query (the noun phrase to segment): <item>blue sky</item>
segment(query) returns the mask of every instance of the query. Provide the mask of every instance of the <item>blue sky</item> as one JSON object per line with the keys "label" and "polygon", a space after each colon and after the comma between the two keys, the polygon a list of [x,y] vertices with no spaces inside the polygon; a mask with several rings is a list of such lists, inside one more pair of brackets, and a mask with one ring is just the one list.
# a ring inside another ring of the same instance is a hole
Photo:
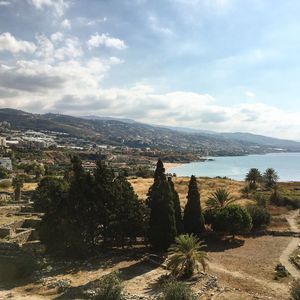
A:
{"label": "blue sky", "polygon": [[299,0],[87,0],[0,0],[0,107],[12,107],[39,113],[56,112],[77,115],[89,114],[131,118],[144,122],[222,131],[245,131],[300,140],[300,86],[298,82],[300,75],[300,21],[299,16],[300,4]]}

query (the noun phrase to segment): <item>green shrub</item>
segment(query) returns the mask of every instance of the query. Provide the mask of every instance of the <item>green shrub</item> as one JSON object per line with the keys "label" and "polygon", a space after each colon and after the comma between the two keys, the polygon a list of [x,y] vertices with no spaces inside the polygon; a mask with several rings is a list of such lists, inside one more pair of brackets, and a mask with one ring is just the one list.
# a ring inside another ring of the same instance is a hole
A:
{"label": "green shrub", "polygon": [[267,209],[261,206],[257,205],[251,205],[247,207],[247,210],[250,215],[252,219],[253,229],[257,229],[270,224],[271,216]]}
{"label": "green shrub", "polygon": [[123,286],[121,281],[117,273],[115,272],[109,274],[102,277],[99,283],[99,287],[97,290],[97,294],[94,299],[97,300],[123,300],[125,299],[123,295]]}
{"label": "green shrub", "polygon": [[288,276],[288,273],[285,267],[285,266],[280,263],[276,265],[275,269],[276,273],[275,275],[275,279],[286,277]]}
{"label": "green shrub", "polygon": [[205,224],[210,225],[214,222],[216,216],[217,210],[207,209],[203,212],[203,213]]}
{"label": "green shrub", "polygon": [[0,179],[7,179],[9,177],[9,173],[7,169],[6,169],[2,166],[0,166]]}
{"label": "green shrub", "polygon": [[294,281],[291,288],[291,298],[294,300],[300,300],[300,281],[299,279],[295,281]]}
{"label": "green shrub", "polygon": [[0,188],[5,189],[10,188],[12,184],[12,181],[9,179],[4,179],[0,181]]}
{"label": "green shrub", "polygon": [[266,208],[267,206],[268,201],[266,197],[262,194],[260,193],[256,193],[255,196],[255,200],[258,206]]}
{"label": "green shrub", "polygon": [[231,234],[234,239],[235,234],[247,232],[251,230],[252,226],[252,220],[250,215],[247,210],[237,205],[231,204],[219,210],[216,214],[214,222],[212,223],[212,227],[214,231]]}
{"label": "green shrub", "polygon": [[162,295],[159,299],[162,300],[196,300],[196,296],[191,289],[191,288],[184,283],[179,281],[170,281],[165,284],[163,288]]}

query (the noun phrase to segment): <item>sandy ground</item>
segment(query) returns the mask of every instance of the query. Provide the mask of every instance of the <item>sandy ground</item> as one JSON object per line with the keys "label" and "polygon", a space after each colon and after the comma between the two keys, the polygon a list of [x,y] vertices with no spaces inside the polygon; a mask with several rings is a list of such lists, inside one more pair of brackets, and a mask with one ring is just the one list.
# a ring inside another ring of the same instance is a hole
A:
{"label": "sandy ground", "polygon": [[[239,237],[236,243],[232,244],[216,243],[208,244],[210,249],[208,253],[210,260],[208,272],[218,278],[219,286],[222,287],[222,292],[216,293],[212,296],[202,297],[199,299],[229,299],[233,300],[244,299],[288,299],[289,295],[289,288],[288,284],[292,281],[292,277],[278,281],[274,281],[274,269],[279,260],[281,254],[290,242],[292,238],[280,237],[263,236],[263,237],[243,239]],[[121,270],[124,279],[126,291],[136,295],[152,295],[153,289],[157,291],[157,282],[160,276],[167,272],[161,268],[154,268],[137,259],[132,259],[120,257],[115,257],[112,262],[107,264],[107,260],[98,260],[92,261],[88,266],[62,270],[53,276],[56,280],[63,279],[69,279],[73,287],[81,286],[98,279],[102,276],[114,270]],[[0,291],[0,299],[55,299],[58,295],[56,289],[48,289],[40,283],[36,282],[32,282],[10,289]],[[193,286],[194,290],[198,290],[202,287],[200,283]]]}
{"label": "sandy ground", "polygon": [[170,169],[182,166],[184,164],[178,163],[164,163],[165,171],[168,173]]}
{"label": "sandy ground", "polygon": [[[280,261],[286,265],[289,254],[297,244],[294,238],[285,237],[262,236],[254,238],[246,238],[238,237],[234,243],[215,242],[207,242],[210,264],[208,272],[218,278],[219,286],[222,287],[221,292],[209,293],[199,299],[214,299],[218,300],[228,299],[232,300],[263,299],[289,299],[289,285],[292,281],[292,277],[282,279],[274,281],[275,267]],[[50,275],[54,280],[66,279],[70,280],[72,287],[82,286],[94,281],[114,270],[122,270],[126,291],[136,295],[151,295],[157,288],[157,281],[166,271],[162,268],[153,268],[139,259],[130,257],[124,257],[112,254],[110,258],[101,258],[92,261],[87,265],[63,269]],[[56,289],[50,289],[38,281],[17,284],[17,286],[0,290],[0,299],[34,299],[54,299],[59,295]],[[201,200],[203,205],[211,192],[220,187],[226,187],[233,197],[245,204],[250,200],[241,198],[240,190],[245,183],[228,180],[200,178],[198,182],[201,193]],[[296,226],[298,221],[292,221],[296,216],[295,211],[291,214],[284,208],[271,207],[269,207],[273,217],[272,229],[287,230]],[[134,179],[130,181],[140,197],[144,198],[153,179]],[[189,178],[174,178],[176,188],[179,193],[182,206],[184,206],[186,200],[187,186]],[[200,290],[202,282],[192,286],[196,290]]]}

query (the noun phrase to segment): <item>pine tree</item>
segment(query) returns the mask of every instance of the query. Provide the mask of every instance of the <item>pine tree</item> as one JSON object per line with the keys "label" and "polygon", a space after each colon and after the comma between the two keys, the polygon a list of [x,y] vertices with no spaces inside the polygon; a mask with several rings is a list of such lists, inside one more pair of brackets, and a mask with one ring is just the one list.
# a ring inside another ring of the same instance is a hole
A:
{"label": "pine tree", "polygon": [[68,248],[72,249],[74,255],[79,256],[85,256],[88,249],[93,243],[89,234],[88,233],[89,229],[90,211],[89,207],[88,202],[91,197],[91,193],[92,189],[91,184],[91,177],[84,170],[82,166],[81,160],[76,156],[71,158],[72,168],[72,176],[70,182],[70,187],[68,195],[68,204],[66,208],[67,218],[65,226],[69,236],[68,243]]}
{"label": "pine tree", "polygon": [[162,161],[158,159],[157,166],[155,172],[153,185],[150,188],[148,194],[148,201],[150,210],[149,233],[149,239],[150,243],[155,250],[166,250],[174,240],[177,233],[176,232],[175,214],[173,200],[173,194],[171,190],[170,186],[166,178],[165,171]]}
{"label": "pine tree", "polygon": [[198,190],[197,182],[196,177],[192,175],[189,184],[187,199],[187,203],[184,210],[184,229],[186,233],[190,234],[194,234],[199,236],[203,231],[204,229],[204,218],[202,212],[200,201],[200,194]]}
{"label": "pine tree", "polygon": [[173,202],[175,213],[175,219],[177,235],[183,233],[183,225],[182,214],[180,205],[180,201],[179,196],[176,190],[175,191],[175,187],[171,177],[168,177],[168,181],[170,186],[171,191],[173,195]]}
{"label": "pine tree", "polygon": [[124,176],[119,176],[114,182],[116,186],[115,191],[115,205],[114,209],[115,211],[111,226],[112,228],[113,234],[117,242],[123,247],[125,243],[125,238],[130,238],[131,241],[135,239],[139,236],[145,236],[145,220],[147,212],[147,209],[144,203],[140,200],[138,198],[133,189],[131,185]]}
{"label": "pine tree", "polygon": [[114,210],[116,209],[116,205],[115,200],[117,195],[115,189],[116,187],[114,183],[114,175],[113,171],[106,166],[100,159],[97,163],[97,167],[94,174],[95,183],[94,194],[94,201],[96,204],[96,211],[98,223],[101,229],[100,235],[103,240],[103,246],[106,247],[108,238],[112,235],[111,228],[111,223],[114,216]]}

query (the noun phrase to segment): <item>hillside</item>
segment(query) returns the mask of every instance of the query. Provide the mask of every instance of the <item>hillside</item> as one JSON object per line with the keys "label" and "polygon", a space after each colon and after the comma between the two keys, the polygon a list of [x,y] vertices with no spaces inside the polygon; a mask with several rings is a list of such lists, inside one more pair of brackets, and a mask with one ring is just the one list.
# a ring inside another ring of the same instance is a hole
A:
{"label": "hillside", "polygon": [[35,130],[42,130],[63,132],[75,137],[82,138],[93,141],[97,143],[113,145],[122,145],[132,147],[149,147],[153,149],[170,150],[201,153],[205,155],[239,155],[255,153],[262,153],[273,152],[280,148],[286,151],[300,151],[300,142],[282,140],[249,134],[226,133],[222,134],[198,131],[187,132],[166,128],[125,120],[121,120],[110,118],[80,118],[66,115],[56,114],[34,114],[12,109],[0,109],[0,121],[6,121],[10,123],[12,129],[26,130],[30,129]]}

